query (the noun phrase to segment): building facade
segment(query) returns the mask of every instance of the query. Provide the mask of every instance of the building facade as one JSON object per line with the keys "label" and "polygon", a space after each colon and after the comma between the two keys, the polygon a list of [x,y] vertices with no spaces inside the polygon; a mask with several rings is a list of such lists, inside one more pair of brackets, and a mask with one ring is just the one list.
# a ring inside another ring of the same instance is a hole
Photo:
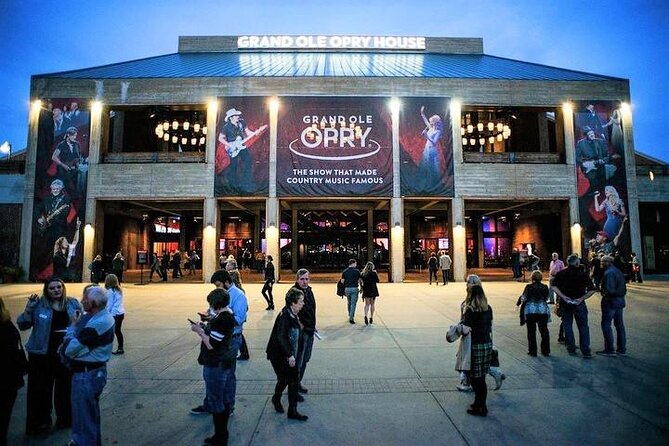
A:
{"label": "building facade", "polygon": [[89,264],[96,254],[123,252],[131,269],[147,254],[184,250],[199,252],[205,281],[218,266],[218,256],[232,254],[251,263],[259,252],[272,255],[284,274],[299,267],[337,270],[352,256],[362,262],[371,260],[394,281],[403,281],[408,272],[423,269],[431,252],[447,251],[453,259],[452,275],[462,281],[470,268],[508,268],[516,250],[522,260],[534,253],[547,263],[551,253],[619,252],[625,257],[642,251],[629,81],[484,55],[482,39],[343,36],[226,36],[222,37],[180,37],[178,53],[77,71],[32,76],[32,102],[22,222],[21,265],[35,281],[58,271],[73,280],[87,279]]}

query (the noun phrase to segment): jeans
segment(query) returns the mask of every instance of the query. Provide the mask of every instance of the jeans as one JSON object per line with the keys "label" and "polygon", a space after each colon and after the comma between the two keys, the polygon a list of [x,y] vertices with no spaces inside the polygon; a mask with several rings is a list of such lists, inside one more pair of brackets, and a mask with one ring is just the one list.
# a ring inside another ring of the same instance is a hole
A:
{"label": "jeans", "polygon": [[575,343],[575,338],[573,328],[573,322],[575,318],[579,334],[579,346],[583,355],[590,354],[590,342],[588,322],[588,312],[586,304],[582,303],[578,305],[568,304],[561,300],[560,305],[562,316],[562,322],[564,327],[565,339],[567,350],[571,353],[575,352],[576,348]]}
{"label": "jeans", "polygon": [[608,352],[613,352],[614,350],[613,334],[611,325],[612,321],[616,329],[617,339],[617,352],[622,353],[626,353],[626,332],[623,317],[623,308],[619,306],[606,301],[610,299],[602,299],[601,307],[602,313],[601,326],[605,344],[604,350]]}
{"label": "jeans", "polygon": [[299,373],[299,381],[301,382],[305,372],[307,364],[311,358],[314,339],[314,334],[303,331],[300,338],[299,343],[297,356],[296,361],[296,365],[298,369]]}
{"label": "jeans", "polygon": [[448,269],[442,269],[442,273],[443,283],[444,285],[448,283],[449,274],[450,270]]}
{"label": "jeans", "polygon": [[214,414],[224,413],[226,409],[231,409],[234,405],[236,389],[232,386],[236,386],[235,374],[232,368],[215,367],[203,366],[203,378],[205,382],[206,395],[204,404],[208,412]]}
{"label": "jeans", "polygon": [[103,367],[89,371],[74,373],[72,379],[72,391],[71,395],[72,405],[72,440],[78,446],[99,446],[102,444],[101,439],[101,420],[99,404],[99,399],[107,381],[107,371],[105,365]]}
{"label": "jeans", "polygon": [[437,270],[434,270],[430,268],[429,271],[429,282],[431,285],[433,277],[435,282],[438,283],[437,274]]}
{"label": "jeans", "polygon": [[348,304],[348,311],[349,319],[352,320],[354,319],[357,302],[359,295],[359,291],[357,287],[345,287],[345,294],[347,298]]}
{"label": "jeans", "polygon": [[538,326],[541,337],[541,351],[542,355],[550,355],[550,346],[549,333],[547,325],[548,319],[548,315],[544,314],[527,314],[526,318],[528,345],[528,352],[532,355],[537,355],[536,327]]}

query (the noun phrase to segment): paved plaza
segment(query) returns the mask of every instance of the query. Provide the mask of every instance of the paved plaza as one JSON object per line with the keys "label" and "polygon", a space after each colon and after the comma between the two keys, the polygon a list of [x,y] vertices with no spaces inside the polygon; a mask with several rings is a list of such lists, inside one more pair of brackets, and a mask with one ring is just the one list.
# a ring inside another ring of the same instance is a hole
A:
{"label": "paved plaza", "polygon": [[[464,283],[435,287],[423,283],[381,284],[373,326],[364,326],[361,302],[358,306],[357,324],[349,325],[344,301],[335,295],[335,284],[313,283],[318,309],[318,328],[324,339],[317,342],[303,382],[310,390],[298,410],[310,416],[307,422],[294,421],[274,412],[270,398],[276,378],[264,351],[277,311],[269,312],[260,294],[261,284],[245,284],[250,307],[245,333],[251,352],[251,361],[237,363],[237,408],[230,422],[230,445],[516,445],[529,444],[564,445],[657,445],[669,443],[669,356],[665,355],[669,328],[669,282],[648,281],[641,285],[630,284],[625,314],[628,338],[628,357],[585,359],[570,356],[557,341],[557,317],[550,323],[552,356],[548,358],[527,356],[526,327],[520,327],[515,302],[525,284],[510,282],[484,282],[484,287],[495,313],[494,338],[507,379],[500,391],[492,391],[493,380],[488,377],[488,418],[472,417],[465,412],[474,395],[457,391],[458,376],[454,369],[457,344],[446,344],[445,331],[459,319],[459,305],[464,297]],[[126,355],[112,358],[109,364],[109,380],[101,401],[103,445],[199,445],[212,431],[211,417],[190,415],[189,409],[202,403],[204,388],[196,358],[200,344],[186,321],[203,309],[211,285],[172,283],[124,286],[126,315],[123,326]],[[25,387],[19,393],[10,428],[10,445],[64,445],[69,439],[69,431],[57,431],[47,438],[24,439]],[[0,292],[15,318],[23,309],[26,298],[38,285],[0,285]],[[603,349],[600,321],[599,294],[588,301],[592,351]],[[290,282],[275,285],[277,309]],[[80,297],[83,284],[69,284],[68,295]]]}

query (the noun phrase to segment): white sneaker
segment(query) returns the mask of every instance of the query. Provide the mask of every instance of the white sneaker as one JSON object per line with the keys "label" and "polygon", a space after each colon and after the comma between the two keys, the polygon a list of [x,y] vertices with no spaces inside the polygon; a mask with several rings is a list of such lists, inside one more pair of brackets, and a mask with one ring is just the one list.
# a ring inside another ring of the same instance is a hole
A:
{"label": "white sneaker", "polygon": [[471,385],[461,383],[461,384],[456,385],[457,390],[465,392],[469,392],[473,391]]}

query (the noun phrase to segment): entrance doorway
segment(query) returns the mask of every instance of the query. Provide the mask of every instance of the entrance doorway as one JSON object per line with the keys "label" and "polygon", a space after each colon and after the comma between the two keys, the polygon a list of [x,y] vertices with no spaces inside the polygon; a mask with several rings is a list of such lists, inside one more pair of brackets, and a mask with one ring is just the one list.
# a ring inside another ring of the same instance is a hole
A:
{"label": "entrance doorway", "polygon": [[283,202],[282,207],[280,232],[281,258],[281,268],[294,271],[303,267],[315,272],[337,272],[347,267],[349,259],[356,259],[361,269],[368,260],[373,261],[377,270],[386,271],[389,267],[389,227],[388,222],[389,214],[387,201],[380,202],[360,202],[352,204],[336,203],[297,203]]}
{"label": "entrance doorway", "polygon": [[512,279],[511,265],[517,258],[524,272],[530,268],[528,264],[531,254],[539,257],[538,268],[547,271],[552,253],[557,252],[563,260],[569,252],[568,217],[568,201],[548,201],[466,201],[465,206],[465,217],[467,260],[467,272],[478,274],[494,280]]}

